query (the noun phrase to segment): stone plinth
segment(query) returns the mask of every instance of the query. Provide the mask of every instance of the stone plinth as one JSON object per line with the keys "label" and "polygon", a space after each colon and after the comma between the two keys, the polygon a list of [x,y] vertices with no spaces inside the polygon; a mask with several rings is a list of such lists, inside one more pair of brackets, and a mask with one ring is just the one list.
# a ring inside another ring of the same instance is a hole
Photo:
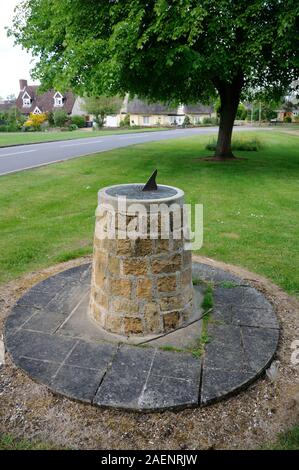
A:
{"label": "stone plinth", "polygon": [[[183,191],[173,187],[159,185],[157,191],[141,192],[142,185],[134,184],[108,187],[99,191],[99,203],[96,215],[90,306],[89,314],[101,327],[111,332],[124,335],[147,335],[165,333],[184,325],[192,314],[192,296],[191,251],[184,251],[183,220]],[[171,210],[168,217],[162,215],[157,205],[162,203]],[[141,203],[143,208],[142,217],[136,218],[136,208],[131,205]],[[144,229],[139,235],[134,229],[137,219]],[[120,207],[118,196],[126,196]],[[115,227],[115,238],[111,238],[111,229]],[[169,237],[165,236],[169,228]],[[151,222],[149,216],[150,211],[152,215]]]}

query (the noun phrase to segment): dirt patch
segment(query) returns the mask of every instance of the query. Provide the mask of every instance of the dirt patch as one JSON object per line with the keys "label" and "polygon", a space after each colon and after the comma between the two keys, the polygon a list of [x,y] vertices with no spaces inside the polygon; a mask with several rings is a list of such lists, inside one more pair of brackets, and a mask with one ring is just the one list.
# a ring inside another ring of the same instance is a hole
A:
{"label": "dirt patch", "polygon": [[222,236],[226,238],[237,240],[240,238],[239,234],[232,232],[222,232],[221,235]]}
{"label": "dirt patch", "polygon": [[208,156],[206,157],[201,157],[195,158],[192,160],[199,162],[219,163],[235,163],[245,161],[249,159],[245,157],[232,157],[224,158],[212,156]]}
{"label": "dirt patch", "polygon": [[[55,395],[44,386],[35,383],[21,371],[14,366],[6,353],[6,365],[0,368],[0,395],[1,399],[0,420],[0,432],[10,433],[17,437],[23,437],[70,448],[91,449],[228,449],[251,449],[275,440],[278,433],[287,429],[299,421],[299,369],[291,364],[292,342],[299,337],[298,302],[269,281],[242,268],[225,264],[204,257],[194,256],[195,260],[222,268],[246,279],[255,287],[264,293],[274,306],[277,312],[281,327],[281,336],[277,358],[280,362],[279,374],[274,384],[265,378],[259,380],[247,390],[227,400],[205,408],[188,409],[178,412],[170,412],[141,414],[100,409]],[[38,272],[32,273],[0,287],[0,327],[3,331],[4,320],[15,300],[34,284],[57,272],[90,261],[90,256],[61,264]]]}

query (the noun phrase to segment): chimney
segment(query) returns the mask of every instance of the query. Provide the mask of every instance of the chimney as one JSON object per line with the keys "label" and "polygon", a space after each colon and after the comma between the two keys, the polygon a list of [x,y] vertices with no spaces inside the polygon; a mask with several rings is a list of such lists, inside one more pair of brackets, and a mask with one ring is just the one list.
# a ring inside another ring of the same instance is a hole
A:
{"label": "chimney", "polygon": [[27,88],[27,80],[23,79],[20,79],[19,81],[20,89],[22,92],[25,88],[26,86]]}

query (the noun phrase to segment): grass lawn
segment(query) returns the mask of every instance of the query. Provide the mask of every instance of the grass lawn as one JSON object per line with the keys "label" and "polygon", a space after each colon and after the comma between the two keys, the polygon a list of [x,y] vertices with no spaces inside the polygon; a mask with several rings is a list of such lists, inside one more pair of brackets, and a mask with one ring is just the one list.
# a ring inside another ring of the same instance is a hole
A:
{"label": "grass lawn", "polygon": [[289,293],[299,295],[298,280],[299,255],[298,250],[298,188],[299,167],[298,136],[262,131],[255,134],[251,131],[241,135],[261,138],[263,148],[256,152],[236,152],[249,159],[226,164],[205,162],[198,158],[211,153],[204,149],[211,136],[199,136],[138,145],[80,158],[62,163],[0,177],[0,282],[4,282],[27,272],[92,252],[92,244],[98,188],[112,184],[145,181],[154,168],[158,167],[158,182],[178,186],[185,190],[187,202],[204,203],[204,245],[199,253],[216,259],[246,267],[271,279]]}
{"label": "grass lawn", "polygon": [[156,128],[128,129],[105,130],[97,131],[88,130],[64,131],[42,132],[0,132],[0,148],[17,144],[24,144],[42,142],[62,140],[67,140],[83,138],[97,137],[107,135],[131,133],[150,132],[165,130],[168,129],[154,127]]}

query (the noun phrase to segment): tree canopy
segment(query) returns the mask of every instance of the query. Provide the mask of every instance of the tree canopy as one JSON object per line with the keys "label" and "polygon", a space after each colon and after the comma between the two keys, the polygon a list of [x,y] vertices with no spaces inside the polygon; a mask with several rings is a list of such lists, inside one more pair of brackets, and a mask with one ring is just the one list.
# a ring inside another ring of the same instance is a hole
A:
{"label": "tree canopy", "polygon": [[18,8],[9,34],[13,34],[18,42],[39,58],[34,71],[34,77],[40,79],[44,87],[71,88],[81,94],[86,93],[93,95],[130,93],[153,100],[188,103],[207,99],[218,93],[221,100],[221,113],[219,143],[218,153],[229,156],[232,125],[241,95],[258,90],[276,98],[282,95],[293,80],[298,79],[298,19],[299,5],[297,0],[195,0],[94,0],[90,2],[83,0],[25,0]]}

